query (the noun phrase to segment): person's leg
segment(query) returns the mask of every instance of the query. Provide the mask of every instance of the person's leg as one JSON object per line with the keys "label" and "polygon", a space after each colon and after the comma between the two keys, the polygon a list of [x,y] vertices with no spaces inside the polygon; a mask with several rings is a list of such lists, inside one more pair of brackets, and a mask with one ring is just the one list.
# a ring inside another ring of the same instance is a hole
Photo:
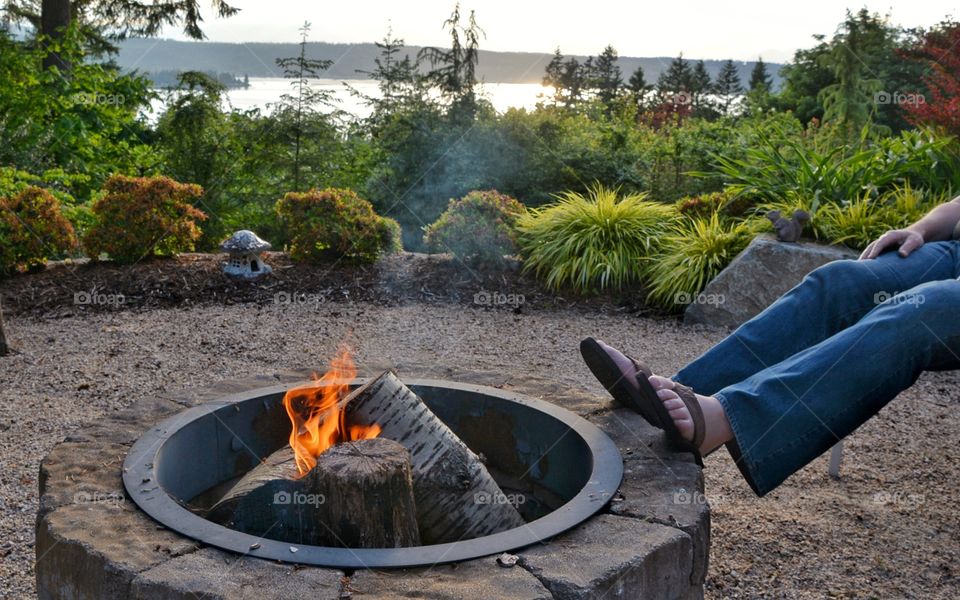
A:
{"label": "person's leg", "polygon": [[927,282],[955,277],[960,260],[957,242],[938,242],[926,244],[906,258],[891,252],[869,261],[844,260],[830,263],[812,272],[799,284],[758,315],[740,327],[714,347],[681,369],[672,379],[707,396],[745,379],[826,339],[854,324],[878,304],[878,300]]}
{"label": "person's leg", "polygon": [[712,399],[721,404],[733,438],[727,446],[753,491],[762,496],[865,422],[898,394],[912,385],[923,371],[960,368],[960,281],[950,279],[920,285],[881,304],[854,325],[819,343],[714,394]]}

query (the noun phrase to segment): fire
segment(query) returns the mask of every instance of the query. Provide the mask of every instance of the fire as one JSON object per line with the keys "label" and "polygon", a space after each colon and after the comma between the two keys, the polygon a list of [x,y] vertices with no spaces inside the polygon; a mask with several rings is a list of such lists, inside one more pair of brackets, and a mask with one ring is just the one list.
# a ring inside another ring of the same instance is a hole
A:
{"label": "fire", "polygon": [[350,393],[349,383],[356,375],[357,371],[348,346],[341,345],[328,371],[311,385],[287,390],[283,403],[292,424],[289,442],[294,452],[299,475],[303,476],[315,466],[319,455],[337,443],[374,438],[380,434],[381,428],[377,425],[347,425],[344,399]]}

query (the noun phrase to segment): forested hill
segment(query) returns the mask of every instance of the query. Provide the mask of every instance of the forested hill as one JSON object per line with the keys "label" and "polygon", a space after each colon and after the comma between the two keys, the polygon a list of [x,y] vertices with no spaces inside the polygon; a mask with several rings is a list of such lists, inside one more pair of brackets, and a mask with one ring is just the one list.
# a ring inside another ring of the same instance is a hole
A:
{"label": "forested hill", "polygon": [[[151,39],[130,39],[121,43],[118,63],[124,68],[150,72],[180,70],[194,70],[229,73],[239,76],[262,77],[282,77],[274,59],[294,56],[299,53],[298,43],[248,43],[192,42]],[[540,83],[551,55],[546,53],[499,52],[481,50],[478,71],[479,77],[486,82],[525,83]],[[371,70],[379,50],[373,43],[353,44],[337,44],[311,41],[308,45],[308,53],[311,58],[332,60],[335,64],[324,74],[331,79],[361,79],[366,77],[356,71]],[[626,81],[638,66],[642,66],[648,82],[655,82],[661,71],[666,69],[673,57],[644,58],[621,57],[618,63]],[[748,81],[754,62],[737,62],[740,76],[744,82]],[[706,59],[705,65],[711,76],[715,77],[723,61]],[[781,65],[768,62],[768,71],[773,78],[775,88],[779,83],[778,71]],[[410,46],[406,51],[414,56],[420,47]]]}

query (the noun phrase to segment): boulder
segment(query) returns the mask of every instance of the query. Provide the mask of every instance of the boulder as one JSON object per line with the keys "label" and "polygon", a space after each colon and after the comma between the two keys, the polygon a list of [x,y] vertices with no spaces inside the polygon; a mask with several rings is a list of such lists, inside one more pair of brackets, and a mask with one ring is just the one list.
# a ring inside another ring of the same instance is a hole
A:
{"label": "boulder", "polygon": [[857,258],[857,253],[845,247],[825,245],[807,242],[795,243],[781,242],[771,235],[759,235],[723,270],[685,310],[684,322],[734,328],[758,314],[778,298],[797,284],[811,271],[831,261]]}

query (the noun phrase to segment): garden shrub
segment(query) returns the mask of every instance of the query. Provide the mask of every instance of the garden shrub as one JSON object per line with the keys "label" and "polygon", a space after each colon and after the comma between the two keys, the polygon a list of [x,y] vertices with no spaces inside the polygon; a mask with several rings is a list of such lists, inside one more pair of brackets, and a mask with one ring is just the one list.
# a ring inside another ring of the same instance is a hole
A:
{"label": "garden shrub", "polygon": [[470,265],[486,265],[495,266],[503,263],[504,255],[517,254],[517,221],[527,209],[514,198],[492,190],[471,192],[459,200],[450,200],[448,207],[435,222],[425,229],[424,242],[431,252],[450,252],[457,258]]}
{"label": "garden shrub", "polygon": [[752,202],[746,197],[737,195],[730,190],[720,191],[682,198],[676,202],[676,207],[679,214],[689,217],[707,217],[716,212],[722,218],[742,218],[752,209]]}
{"label": "garden shrub", "polygon": [[103,196],[95,202],[92,208],[96,221],[84,238],[84,246],[89,256],[95,259],[104,253],[117,262],[132,263],[151,256],[165,256],[192,250],[202,233],[197,223],[208,217],[190,203],[202,197],[203,189],[196,184],[183,184],[165,177],[151,177],[137,178],[115,175],[105,183]]}
{"label": "garden shrub", "polygon": [[950,200],[951,195],[946,193],[935,193],[905,185],[884,193],[877,198],[873,198],[866,194],[849,202],[822,204],[816,207],[810,198],[791,193],[782,202],[766,204],[760,208],[761,215],[769,210],[779,210],[787,216],[796,210],[806,210],[812,217],[809,227],[816,239],[828,244],[841,244],[860,250],[888,230],[904,228],[918,220],[937,205]]}
{"label": "garden shrub", "polygon": [[49,258],[67,255],[76,248],[77,242],[72,225],[62,214],[59,202],[48,190],[30,185],[14,195],[0,198],[0,275],[8,275],[15,272],[28,271],[43,265]]}
{"label": "garden shrub", "polygon": [[558,288],[569,286],[579,292],[623,289],[638,279],[641,269],[641,261],[657,251],[662,236],[669,232],[676,215],[674,207],[645,200],[645,194],[635,194],[619,197],[616,190],[596,186],[586,195],[570,192],[559,195],[556,202],[524,215],[519,221],[520,241],[527,269],[534,271],[549,287]]}
{"label": "garden shrub", "polygon": [[644,275],[648,285],[648,303],[672,310],[681,310],[699,294],[707,284],[743,250],[759,230],[758,220],[744,220],[733,222],[722,220],[715,211],[708,217],[683,218],[672,228],[672,232],[665,237],[661,252],[645,261]]}
{"label": "garden shrub", "polygon": [[329,188],[322,190],[312,190],[303,193],[289,192],[276,205],[277,214],[287,229],[290,241],[289,252],[292,259],[299,262],[317,263],[327,260],[345,258],[362,262],[373,262],[383,254],[401,250],[400,227],[396,221],[377,215],[369,202],[350,189]]}

